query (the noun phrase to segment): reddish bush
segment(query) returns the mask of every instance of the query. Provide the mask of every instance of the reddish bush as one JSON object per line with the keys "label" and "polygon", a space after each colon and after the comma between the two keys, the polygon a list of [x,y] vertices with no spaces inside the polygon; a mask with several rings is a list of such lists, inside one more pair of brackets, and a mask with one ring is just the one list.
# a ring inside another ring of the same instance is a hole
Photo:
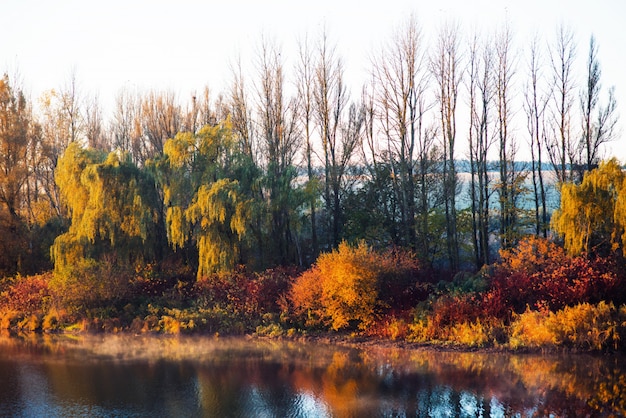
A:
{"label": "reddish bush", "polygon": [[401,311],[412,308],[419,301],[426,299],[428,294],[423,285],[425,277],[422,266],[420,262],[414,253],[408,250],[399,248],[393,248],[381,254],[380,261],[380,272],[378,278],[379,300],[393,311]]}
{"label": "reddish bush", "polygon": [[464,294],[456,296],[443,296],[436,300],[433,305],[430,317],[430,326],[435,329],[446,327],[456,323],[469,322],[473,321],[481,317],[485,314],[481,309],[481,305],[476,294]]}
{"label": "reddish bush", "polygon": [[48,284],[51,278],[51,272],[46,274],[23,277],[16,277],[13,281],[0,296],[0,307],[5,309],[27,314],[31,314],[42,310],[44,301],[49,297],[49,293]]}
{"label": "reddish bush", "polygon": [[[612,300],[612,295],[620,282],[613,262],[605,258],[588,258],[584,256],[570,256],[554,243],[539,238],[530,238],[520,242],[518,248],[501,252],[502,260],[489,275],[491,286],[485,296],[484,309],[495,315],[522,313],[528,308],[536,310],[547,309],[554,311],[583,302],[596,303],[602,300]],[[500,311],[502,306],[508,306],[508,313]]]}
{"label": "reddish bush", "polygon": [[259,273],[251,273],[242,268],[230,273],[215,274],[198,281],[193,288],[196,297],[204,298],[206,304],[217,304],[230,307],[236,312],[247,317],[257,317],[265,313],[279,312],[279,300],[283,298],[297,272],[295,268],[280,267],[273,269],[269,269]]}

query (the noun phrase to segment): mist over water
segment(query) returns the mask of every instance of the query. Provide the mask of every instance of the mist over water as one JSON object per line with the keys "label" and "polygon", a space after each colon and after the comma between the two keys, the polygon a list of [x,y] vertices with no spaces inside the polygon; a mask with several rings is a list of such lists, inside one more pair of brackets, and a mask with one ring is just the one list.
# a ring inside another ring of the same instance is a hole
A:
{"label": "mist over water", "polygon": [[515,355],[500,353],[468,353],[370,346],[359,348],[319,343],[230,338],[102,335],[30,335],[22,337],[0,337],[0,416],[37,417],[41,416],[236,417],[477,416],[578,416],[583,415],[606,416],[626,414],[626,358],[618,356],[560,355]]}

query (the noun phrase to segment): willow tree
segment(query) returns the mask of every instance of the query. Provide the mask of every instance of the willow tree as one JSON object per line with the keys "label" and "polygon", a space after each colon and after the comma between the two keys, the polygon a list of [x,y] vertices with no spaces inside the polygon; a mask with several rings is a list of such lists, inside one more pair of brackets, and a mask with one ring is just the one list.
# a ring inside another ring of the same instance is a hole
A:
{"label": "willow tree", "polygon": [[[108,155],[100,151],[82,148],[78,143],[72,142],[60,159],[56,171],[56,178],[63,204],[67,206],[71,222],[69,230],[55,239],[51,252],[55,265],[55,276],[53,284],[63,296],[74,302],[98,302],[122,295],[131,277],[127,274],[136,264],[152,260],[158,255],[159,231],[158,195],[151,177],[132,162],[129,154],[112,152]],[[114,274],[110,270],[113,266],[118,269]]]}
{"label": "willow tree", "polygon": [[617,161],[613,159],[600,164],[598,168],[586,173],[580,184],[568,183],[563,184],[561,188],[561,206],[552,216],[552,228],[563,237],[566,250],[572,254],[587,253],[595,253],[604,254],[615,251],[622,253],[626,239],[625,231],[626,219],[626,188],[625,175]]}
{"label": "willow tree", "polygon": [[164,158],[156,162],[164,195],[166,226],[169,242],[176,250],[193,248],[197,249],[198,277],[200,278],[214,272],[232,269],[241,262],[241,252],[248,230],[252,207],[252,202],[247,192],[251,186],[244,165],[247,160],[236,152],[236,147],[230,123],[226,122],[213,127],[207,126],[194,133],[179,133],[164,144]]}

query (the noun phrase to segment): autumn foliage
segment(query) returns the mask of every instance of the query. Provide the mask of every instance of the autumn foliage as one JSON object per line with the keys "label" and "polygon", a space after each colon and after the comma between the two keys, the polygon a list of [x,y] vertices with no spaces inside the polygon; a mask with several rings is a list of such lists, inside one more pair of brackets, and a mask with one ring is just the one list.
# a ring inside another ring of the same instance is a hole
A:
{"label": "autumn foliage", "polygon": [[376,252],[363,243],[353,247],[343,241],[336,250],[321,255],[314,266],[298,277],[291,288],[289,296],[294,310],[298,316],[304,319],[306,325],[326,324],[331,326],[334,330],[356,328],[365,329],[372,325],[381,310],[406,305],[418,293],[416,283],[420,265],[411,253],[394,250],[384,253]]}

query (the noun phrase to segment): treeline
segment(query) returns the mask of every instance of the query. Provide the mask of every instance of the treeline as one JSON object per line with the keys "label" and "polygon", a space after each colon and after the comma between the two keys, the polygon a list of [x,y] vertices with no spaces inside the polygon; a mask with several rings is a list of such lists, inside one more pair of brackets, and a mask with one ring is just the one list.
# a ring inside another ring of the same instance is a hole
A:
{"label": "treeline", "polygon": [[[348,92],[344,62],[325,32],[314,41],[302,40],[289,67],[278,44],[261,40],[250,73],[236,66],[230,89],[213,97],[207,88],[182,105],[172,93],[120,91],[111,117],[106,121],[97,100],[83,95],[74,76],[63,89],[47,91],[34,106],[8,75],[0,83],[0,230],[0,270],[3,275],[27,274],[52,268],[72,283],[73,271],[102,263],[129,267],[168,260],[187,266],[199,277],[244,265],[254,271],[281,265],[311,266],[320,253],[336,249],[341,242],[364,240],[376,248],[401,247],[414,251],[424,265],[455,272],[461,269],[477,269],[494,261],[498,249],[512,248],[525,234],[548,236],[549,217],[546,170],[554,171],[557,184],[581,181],[584,173],[597,166],[605,143],[615,138],[617,118],[613,89],[602,93],[598,46],[591,37],[584,74],[575,74],[576,44],[572,31],[559,26],[554,38],[544,43],[537,39],[517,49],[512,30],[506,26],[494,33],[465,35],[453,24],[444,25],[429,43],[412,16],[372,54],[371,79],[355,97]],[[467,188],[460,187],[458,159],[469,160],[470,174]],[[530,151],[532,164],[522,171],[515,162],[522,147]],[[459,207],[459,193],[469,193],[469,207]],[[495,161],[498,171],[495,177],[487,170]],[[522,203],[523,198],[533,202],[531,209]]]}

